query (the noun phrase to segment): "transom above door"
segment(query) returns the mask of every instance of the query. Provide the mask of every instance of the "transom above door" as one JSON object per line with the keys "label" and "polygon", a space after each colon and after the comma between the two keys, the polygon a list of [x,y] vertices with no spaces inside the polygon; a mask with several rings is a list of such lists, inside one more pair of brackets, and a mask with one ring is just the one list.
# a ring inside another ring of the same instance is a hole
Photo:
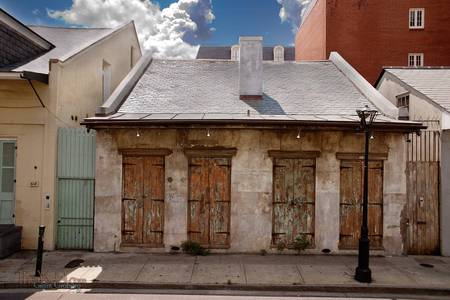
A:
{"label": "transom above door", "polygon": [[230,245],[230,207],[231,201],[230,197],[231,179],[231,157],[191,157],[189,160],[189,190],[188,213],[188,234],[189,240],[198,242],[204,246],[210,248],[228,248]]}
{"label": "transom above door", "polygon": [[122,218],[122,246],[128,246],[163,247],[164,209],[164,156],[123,156],[123,175]]}

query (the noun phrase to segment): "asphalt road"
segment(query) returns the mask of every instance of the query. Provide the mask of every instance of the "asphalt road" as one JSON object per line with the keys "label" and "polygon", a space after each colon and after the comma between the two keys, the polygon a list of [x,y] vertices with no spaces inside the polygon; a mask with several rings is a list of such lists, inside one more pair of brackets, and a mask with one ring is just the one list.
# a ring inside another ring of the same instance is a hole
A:
{"label": "asphalt road", "polygon": [[24,299],[37,300],[70,300],[74,299],[101,300],[170,300],[174,299],[179,300],[274,300],[278,299],[287,300],[343,300],[347,299],[356,300],[438,300],[448,299],[448,297],[435,297],[408,295],[360,295],[332,294],[334,295],[320,293],[310,294],[302,294],[290,292],[247,292],[221,291],[182,291],[159,291],[152,290],[144,291],[140,291],[118,290],[93,291],[87,290],[65,290],[47,291],[25,290],[0,290],[0,299],[5,300],[20,300]]}

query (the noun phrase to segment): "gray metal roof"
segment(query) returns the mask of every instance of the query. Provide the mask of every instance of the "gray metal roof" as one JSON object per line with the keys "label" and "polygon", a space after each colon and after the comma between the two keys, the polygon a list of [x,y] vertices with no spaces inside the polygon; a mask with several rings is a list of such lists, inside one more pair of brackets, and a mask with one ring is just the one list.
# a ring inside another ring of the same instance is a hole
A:
{"label": "gray metal roof", "polygon": [[[264,95],[262,100],[240,100],[238,90],[239,79],[238,62],[225,60],[150,60],[146,63],[141,59],[139,65],[142,72],[140,77],[132,75],[120,90],[116,90],[106,102],[108,107],[101,111],[111,111],[110,115],[101,113],[95,117],[85,119],[83,124],[91,127],[117,125],[139,126],[143,124],[153,125],[157,124],[164,125],[176,124],[180,125],[201,124],[244,124],[259,125],[332,126],[358,128],[360,122],[355,111],[364,107],[375,108],[374,104],[354,84],[336,64],[340,60],[332,61],[300,62],[263,62]],[[379,126],[392,130],[416,130],[423,128],[422,124],[398,120],[382,114],[375,119]]]}
{"label": "gray metal roof", "polygon": [[450,112],[450,66],[445,68],[388,68],[384,70],[393,75],[414,89],[423,94],[438,104],[446,110]]}
{"label": "gray metal roof", "polygon": [[13,68],[19,63],[30,60],[43,53],[48,50],[36,44],[32,41],[4,23],[0,21],[0,70],[9,70]]}
{"label": "gray metal roof", "polygon": [[[196,59],[216,59],[231,60],[231,46],[200,46],[197,55]],[[295,47],[284,47],[284,57],[285,61],[295,61]],[[274,61],[273,51],[274,47],[263,47],[263,60],[268,61]]]}
{"label": "gray metal roof", "polygon": [[157,114],[168,113],[181,115],[186,114],[203,114],[207,117],[216,117],[233,118],[233,115],[246,116],[249,110],[251,116],[273,116],[277,118],[284,118],[288,115],[330,115],[349,116],[356,115],[355,110],[366,105],[374,107],[331,62],[264,62],[264,95],[263,100],[239,100],[238,85],[239,80],[238,67],[238,62],[229,61],[205,60],[178,61],[174,60],[154,60],[120,108],[118,113],[138,113]]}
{"label": "gray metal roof", "polygon": [[29,26],[29,28],[56,46],[49,51],[33,60],[27,62],[22,65],[11,70],[12,71],[26,71],[45,74],[49,74],[49,59],[58,59],[63,60],[91,45],[97,41],[105,37],[118,29],[110,29],[72,28],[64,28],[40,26]]}

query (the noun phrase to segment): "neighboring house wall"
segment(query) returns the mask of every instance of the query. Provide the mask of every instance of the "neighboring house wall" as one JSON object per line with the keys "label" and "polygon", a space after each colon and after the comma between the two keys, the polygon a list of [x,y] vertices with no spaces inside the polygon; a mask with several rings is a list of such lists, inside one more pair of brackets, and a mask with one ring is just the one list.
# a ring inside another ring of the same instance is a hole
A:
{"label": "neighboring house wall", "polygon": [[[38,227],[41,223],[46,226],[45,239],[45,249],[54,249],[56,241],[56,224],[57,198],[55,181],[56,177],[57,157],[57,135],[58,127],[78,127],[83,118],[94,115],[96,107],[102,103],[102,62],[106,59],[112,68],[111,90],[113,90],[127,74],[131,68],[141,56],[140,50],[133,26],[129,24],[122,30],[91,46],[64,62],[53,61],[50,66],[49,81],[48,85],[32,81],[46,108],[43,108],[28,82],[24,80],[0,80],[0,139],[12,138],[17,140],[16,202],[15,209],[16,218],[15,225],[23,226],[22,249],[32,249],[36,247],[38,232]],[[46,207],[45,198],[48,194],[50,207]],[[38,182],[38,187],[31,187],[31,182]],[[134,47],[134,55],[131,54],[131,47]]]}
{"label": "neighboring house wall", "polygon": [[[23,226],[22,235],[22,246],[26,249],[33,248],[37,240],[38,226],[42,223],[41,204],[41,197],[43,193],[43,184],[45,180],[43,159],[47,155],[44,137],[48,115],[46,110],[41,105],[28,82],[23,80],[0,80],[0,139],[11,139],[17,141],[16,164],[15,203],[15,224]],[[49,87],[44,84],[33,82],[44,103],[49,103]]]}
{"label": "neighboring house wall", "polygon": [[[446,0],[437,0],[433,1],[419,0],[396,1],[382,0],[354,1],[350,0],[319,0],[308,16],[298,32],[296,42],[297,53],[296,60],[306,60],[317,55],[317,48],[304,46],[312,44],[316,45],[326,26],[326,53],[324,57],[328,57],[331,51],[337,51],[371,83],[374,84],[383,66],[408,66],[408,53],[424,53],[424,66],[433,66],[450,65],[450,39],[450,20],[447,15],[441,12],[450,10],[450,2]],[[425,29],[409,29],[409,8],[425,8]],[[321,17],[326,3],[326,22],[322,21]]]}
{"label": "neighboring house wall", "polygon": [[[59,73],[58,84],[59,91],[58,96],[57,112],[59,117],[65,122],[71,126],[79,124],[84,118],[93,116],[97,107],[101,105],[103,101],[103,92],[102,77],[103,61],[107,62],[111,68],[111,93],[128,73],[131,68],[131,58],[133,58],[133,66],[140,57],[139,43],[134,32],[134,28],[130,24],[124,30],[114,33],[105,40],[90,47],[81,53],[61,63],[53,63],[51,67],[53,72]],[[131,46],[134,50],[134,55],[131,55]],[[76,117],[77,120],[72,120]]]}
{"label": "neighboring house wall", "polygon": [[427,97],[407,85],[394,76],[386,72],[382,79],[380,81],[377,86],[378,91],[396,106],[397,104],[397,96],[407,93],[409,93],[409,119],[419,121],[435,121],[424,124],[429,127],[428,130],[440,130],[440,126],[442,119],[442,111],[440,107]]}
{"label": "neighboring house wall", "polygon": [[295,48],[296,52],[296,60],[324,60],[328,58],[329,54],[326,53],[326,0],[318,0],[315,5],[314,8],[308,16],[302,25],[296,36]]}
{"label": "neighboring house wall", "polygon": [[[163,250],[168,251],[172,245],[178,245],[183,241],[188,239],[188,184],[189,180],[188,159],[185,153],[185,147],[236,148],[238,152],[232,157],[231,168],[231,187],[230,248],[224,252],[258,252],[262,249],[275,251],[271,242],[272,238],[273,198],[273,158],[269,157],[268,150],[299,151],[320,151],[320,156],[316,159],[315,172],[315,208],[314,217],[315,244],[313,252],[317,253],[326,248],[343,253],[347,251],[338,249],[340,234],[340,174],[341,162],[337,157],[337,152],[354,153],[363,153],[363,135],[352,132],[303,131],[300,139],[296,139],[297,131],[237,129],[211,129],[209,138],[206,129],[139,129],[139,137],[134,129],[97,129],[97,159],[94,244],[94,250],[100,252],[121,250],[123,222],[122,211],[125,207],[122,203],[122,181],[130,178],[123,178],[121,149],[167,149],[173,152],[165,157],[164,233]],[[371,152],[386,154],[387,158],[383,164],[383,239],[384,253],[399,254],[403,253],[404,235],[401,229],[405,223],[402,213],[406,205],[405,152],[405,142],[404,135],[400,133],[377,133],[371,144]],[[348,253],[357,253],[353,249]],[[291,221],[285,220],[287,225]]]}

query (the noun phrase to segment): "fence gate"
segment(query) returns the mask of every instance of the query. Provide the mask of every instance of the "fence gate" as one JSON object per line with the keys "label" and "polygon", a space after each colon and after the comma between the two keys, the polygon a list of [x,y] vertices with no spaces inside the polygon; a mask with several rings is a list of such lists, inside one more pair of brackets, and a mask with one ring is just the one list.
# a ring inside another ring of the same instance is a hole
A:
{"label": "fence gate", "polygon": [[440,161],[440,131],[422,131],[421,136],[414,134],[408,135],[407,168],[407,253],[419,255],[439,253],[439,183]]}
{"label": "fence gate", "polygon": [[57,249],[93,249],[94,201],[95,154],[95,131],[88,133],[85,128],[59,128],[58,133],[58,156],[57,179],[58,199]]}

